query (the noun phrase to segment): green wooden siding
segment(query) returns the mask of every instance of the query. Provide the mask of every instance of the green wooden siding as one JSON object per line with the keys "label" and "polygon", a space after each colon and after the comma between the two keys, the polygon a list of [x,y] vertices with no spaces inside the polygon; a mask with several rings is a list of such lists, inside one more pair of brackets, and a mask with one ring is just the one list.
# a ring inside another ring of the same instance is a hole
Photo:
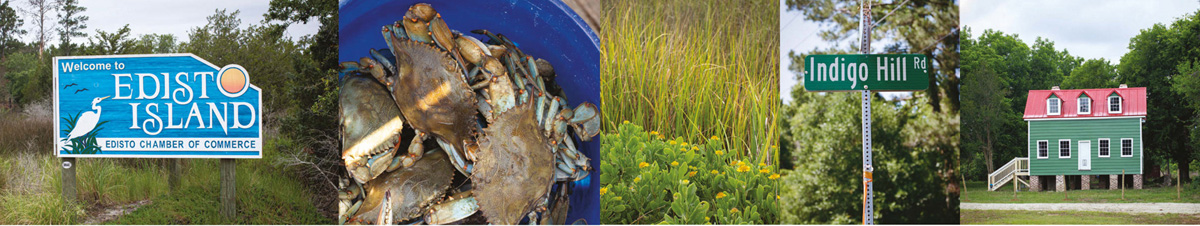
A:
{"label": "green wooden siding", "polygon": [[[1035,120],[1028,121],[1029,132],[1028,151],[1031,175],[1100,175],[1121,174],[1123,169],[1128,174],[1141,174],[1142,144],[1141,128],[1140,118],[1110,118],[1104,119]],[[1091,144],[1090,156],[1092,161],[1091,170],[1078,170],[1079,140],[1089,140]],[[1071,158],[1059,158],[1059,143],[1060,139],[1071,139]],[[1121,157],[1121,138],[1132,138],[1132,157]],[[1108,138],[1110,142],[1110,157],[1099,157],[1100,138]],[[1039,159],[1037,153],[1037,143],[1040,139],[1048,141],[1048,158]]]}

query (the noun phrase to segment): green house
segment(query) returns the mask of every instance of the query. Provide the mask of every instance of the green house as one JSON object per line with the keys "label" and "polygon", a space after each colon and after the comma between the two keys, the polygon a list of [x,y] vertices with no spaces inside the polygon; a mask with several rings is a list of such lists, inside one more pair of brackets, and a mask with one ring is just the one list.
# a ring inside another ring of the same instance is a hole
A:
{"label": "green house", "polygon": [[[1008,181],[998,181],[1008,174],[1019,183],[1025,183],[1034,191],[1041,190],[1043,184],[1052,180],[1057,191],[1064,191],[1078,180],[1079,189],[1091,189],[1093,179],[1104,177],[1108,179],[1108,188],[1115,189],[1122,183],[1121,176],[1129,175],[1134,188],[1141,189],[1143,168],[1142,128],[1147,112],[1145,87],[1129,88],[1123,85],[1117,88],[1060,90],[1056,86],[1049,90],[1030,90],[1023,117],[1027,124],[1027,157],[1015,159],[990,176],[994,188]],[[1021,181],[1020,176],[1028,176],[1028,182]]]}

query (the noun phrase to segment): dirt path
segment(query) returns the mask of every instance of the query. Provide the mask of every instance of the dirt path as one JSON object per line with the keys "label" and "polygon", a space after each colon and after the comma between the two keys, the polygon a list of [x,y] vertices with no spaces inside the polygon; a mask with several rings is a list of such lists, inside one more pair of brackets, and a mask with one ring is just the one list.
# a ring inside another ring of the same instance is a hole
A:
{"label": "dirt path", "polygon": [[1014,210],[1037,211],[1085,211],[1108,212],[1137,213],[1168,213],[1191,214],[1200,214],[1200,203],[1022,203],[1016,204],[994,203],[961,203],[959,208],[974,210]]}
{"label": "dirt path", "polygon": [[151,200],[142,200],[131,204],[111,206],[101,208],[90,214],[83,223],[87,225],[97,224],[101,224],[108,221],[114,220],[121,216],[128,214],[143,206],[151,203]]}

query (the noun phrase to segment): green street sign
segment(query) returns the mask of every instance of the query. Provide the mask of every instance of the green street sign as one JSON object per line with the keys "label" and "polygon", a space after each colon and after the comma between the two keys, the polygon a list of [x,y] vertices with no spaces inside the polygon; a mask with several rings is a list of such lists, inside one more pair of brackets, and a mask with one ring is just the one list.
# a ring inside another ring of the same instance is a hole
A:
{"label": "green street sign", "polygon": [[924,54],[850,54],[848,55],[810,55],[805,58],[803,85],[807,91],[823,92],[830,91],[848,91],[861,90],[884,91],[908,91],[925,90],[929,84],[930,64]]}

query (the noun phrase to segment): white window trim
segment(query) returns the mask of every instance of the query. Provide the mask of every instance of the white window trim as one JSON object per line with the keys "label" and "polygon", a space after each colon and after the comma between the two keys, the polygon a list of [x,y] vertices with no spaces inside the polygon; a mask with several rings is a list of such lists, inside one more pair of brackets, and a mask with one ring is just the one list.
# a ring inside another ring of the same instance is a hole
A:
{"label": "white window trim", "polygon": [[[1092,106],[1090,97],[1089,97],[1085,95],[1077,99],[1077,107],[1079,107],[1080,111],[1079,110],[1078,114],[1083,114],[1090,115]],[[1088,103],[1087,108],[1083,108],[1083,106],[1082,106],[1085,102],[1087,105]],[[1086,99],[1086,101],[1083,100]]]}
{"label": "white window trim", "polygon": [[[1111,142],[1109,138],[1099,138],[1097,141],[1097,149],[1098,155],[1096,156],[1106,158],[1111,156]],[[1108,147],[1102,147],[1102,142],[1100,141],[1105,141],[1108,143]],[[1099,153],[1104,153],[1106,152],[1102,151],[1101,152],[1102,148],[1104,148],[1103,150],[1107,151],[1108,155]]]}
{"label": "white window trim", "polygon": [[[1062,109],[1062,102],[1060,98],[1055,97],[1051,97],[1046,100],[1046,107],[1047,115],[1061,115]],[[1056,102],[1057,108],[1058,106],[1057,112],[1052,112],[1051,109],[1051,100],[1056,101]]]}
{"label": "white window trim", "polygon": [[[1121,141],[1121,150],[1120,148],[1121,154],[1120,152],[1121,157],[1132,157],[1133,150],[1132,143],[1133,138],[1122,138]],[[1125,155],[1124,151],[1124,142],[1125,140],[1129,140],[1130,142],[1130,148],[1131,150],[1129,155]]]}
{"label": "white window trim", "polygon": [[[1110,113],[1121,113],[1123,109],[1123,101],[1119,95],[1117,96],[1112,96],[1108,97],[1108,101],[1107,105],[1109,114]],[[1112,101],[1115,97],[1117,101],[1117,111],[1112,111]]]}
{"label": "white window trim", "polygon": [[[1035,147],[1036,151],[1035,156],[1036,154],[1038,159],[1047,159],[1049,155],[1049,149],[1048,140],[1038,140],[1036,145]],[[1040,144],[1044,142],[1045,144],[1046,142],[1046,155],[1044,156],[1041,155]]]}
{"label": "white window trim", "polygon": [[[1057,151],[1059,154],[1059,158],[1071,158],[1071,152],[1070,154],[1071,144],[1071,140],[1069,139],[1060,139],[1059,141],[1059,145]],[[1067,146],[1067,155],[1063,156],[1062,154],[1062,150],[1063,146],[1062,145],[1064,141],[1066,142]]]}

